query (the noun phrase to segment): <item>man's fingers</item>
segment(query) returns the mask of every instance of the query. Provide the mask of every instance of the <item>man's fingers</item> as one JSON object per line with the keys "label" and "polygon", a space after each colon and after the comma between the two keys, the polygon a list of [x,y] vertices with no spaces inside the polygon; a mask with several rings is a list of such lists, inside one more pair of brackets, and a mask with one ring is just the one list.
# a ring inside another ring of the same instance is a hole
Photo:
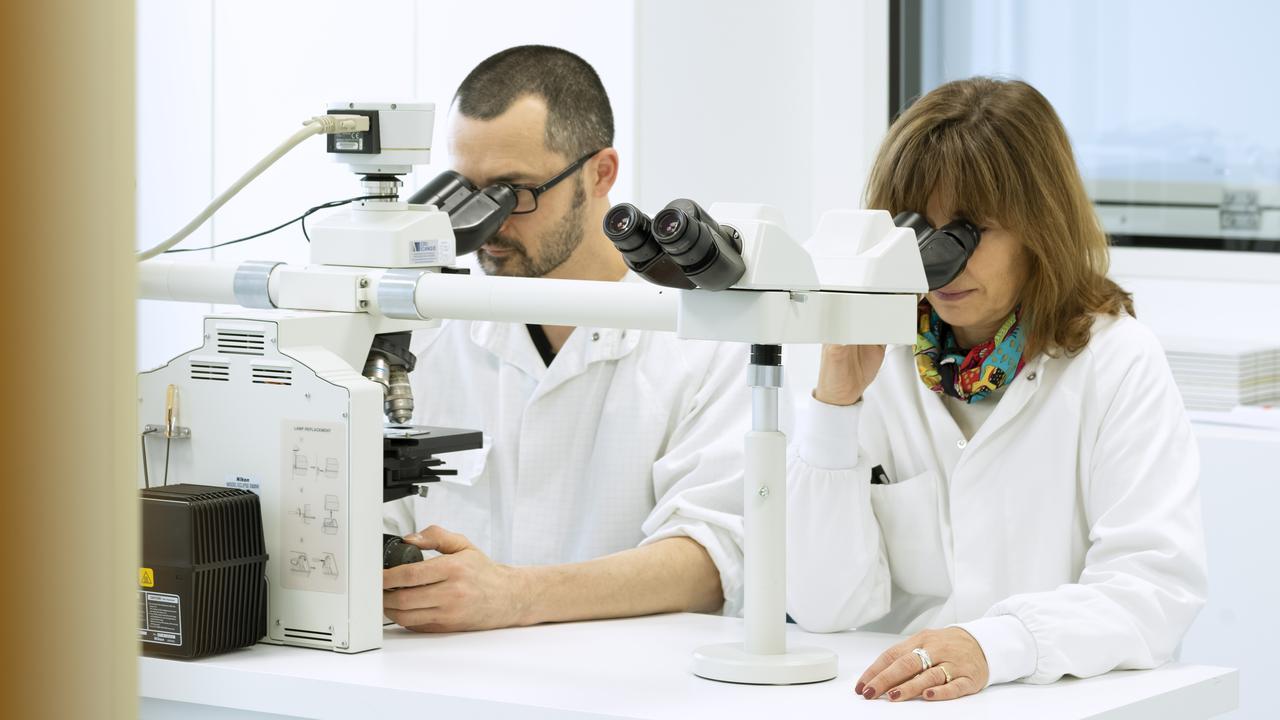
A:
{"label": "man's fingers", "polygon": [[925,690],[923,696],[925,700],[930,701],[949,700],[973,694],[980,689],[972,678],[964,676],[954,678],[952,682],[936,686]]}
{"label": "man's fingers", "polygon": [[432,525],[416,533],[404,537],[405,541],[425,550],[434,550],[444,554],[452,554],[468,548],[473,547],[469,540],[464,536],[458,533],[454,533],[436,525]]}
{"label": "man's fingers", "polygon": [[449,579],[455,570],[453,560],[447,556],[437,556],[418,562],[401,565],[383,571],[383,590],[389,590],[434,584]]}

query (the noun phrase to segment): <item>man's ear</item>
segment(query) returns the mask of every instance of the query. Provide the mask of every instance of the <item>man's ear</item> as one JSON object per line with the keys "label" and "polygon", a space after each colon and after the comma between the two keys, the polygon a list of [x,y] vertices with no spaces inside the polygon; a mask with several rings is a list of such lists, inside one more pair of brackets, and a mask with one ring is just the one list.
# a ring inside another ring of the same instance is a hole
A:
{"label": "man's ear", "polygon": [[619,157],[617,151],[613,148],[606,148],[597,154],[588,164],[589,173],[588,178],[591,184],[590,190],[594,197],[602,197],[607,196],[618,178],[619,166]]}

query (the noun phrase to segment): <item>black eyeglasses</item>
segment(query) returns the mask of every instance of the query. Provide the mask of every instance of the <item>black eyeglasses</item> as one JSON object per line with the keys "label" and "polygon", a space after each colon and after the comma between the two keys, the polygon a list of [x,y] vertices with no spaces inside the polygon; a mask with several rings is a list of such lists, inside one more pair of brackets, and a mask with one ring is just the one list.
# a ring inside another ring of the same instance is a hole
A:
{"label": "black eyeglasses", "polygon": [[538,197],[571,175],[579,169],[590,159],[602,151],[598,150],[585,155],[571,164],[551,179],[537,186],[514,185],[510,186],[515,193],[517,202],[512,214],[527,214],[536,211],[538,207]]}

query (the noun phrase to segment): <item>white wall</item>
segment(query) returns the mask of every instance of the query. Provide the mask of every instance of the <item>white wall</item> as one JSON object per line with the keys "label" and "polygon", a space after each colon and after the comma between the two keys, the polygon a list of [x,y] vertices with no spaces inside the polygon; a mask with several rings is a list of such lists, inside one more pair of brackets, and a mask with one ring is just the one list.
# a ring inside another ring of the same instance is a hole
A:
{"label": "white wall", "polygon": [[[136,9],[137,192],[136,223],[139,247],[153,246],[181,227],[214,196],[212,141],[212,8],[209,0],[174,3],[157,0],[139,0]],[[139,300],[137,320],[137,367],[150,368],[200,343],[201,331],[199,319],[211,306]],[[189,246],[209,245],[219,217],[197,230],[187,242]],[[199,262],[207,260],[209,253],[187,253],[168,257]],[[234,203],[228,213],[240,207]]]}
{"label": "white wall", "polygon": [[1280,343],[1280,339],[1274,331],[1276,308],[1280,308],[1280,254],[1212,251],[1166,250],[1142,248],[1112,248],[1112,277],[1133,295],[1138,318],[1162,337],[1200,338],[1211,339],[1242,338]]}
{"label": "white wall", "polygon": [[646,0],[637,4],[637,76],[640,180],[636,199],[651,215],[673,198],[689,197],[706,205],[718,201],[761,202],[781,207],[794,237],[808,238],[822,210],[858,206],[871,155],[887,125],[887,4],[879,0],[852,3],[829,0],[798,0],[786,3],[751,0],[731,4]]}
{"label": "white wall", "polygon": [[639,125],[644,130],[639,148],[642,173],[638,195],[642,208],[652,216],[671,199],[688,196],[705,206],[720,200],[763,202],[781,207],[793,229],[808,226],[809,196],[813,163],[809,140],[813,127],[813,50],[811,46],[813,3],[808,1],[785,3],[751,0],[727,6],[716,3],[692,3],[681,0],[646,0],[637,8]]}

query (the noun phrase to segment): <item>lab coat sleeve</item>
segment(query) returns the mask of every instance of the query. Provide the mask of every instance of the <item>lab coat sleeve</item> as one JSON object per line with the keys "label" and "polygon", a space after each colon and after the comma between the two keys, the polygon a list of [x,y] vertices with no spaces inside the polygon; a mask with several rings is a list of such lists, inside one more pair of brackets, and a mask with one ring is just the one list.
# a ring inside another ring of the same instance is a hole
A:
{"label": "lab coat sleeve", "polygon": [[692,394],[652,471],[655,507],[641,527],[645,536],[641,546],[672,537],[690,537],[706,550],[718,570],[725,601],[721,613],[731,616],[741,615],[743,596],[743,521],[742,482],[744,462],[744,437],[750,426],[750,394],[744,382],[747,352],[744,346],[725,343],[716,348],[698,386]]}
{"label": "lab coat sleeve", "polygon": [[788,570],[787,608],[800,627],[813,632],[838,632],[879,619],[890,610],[891,584],[886,550],[870,497],[870,467],[859,447],[859,426],[868,414],[865,400],[850,406],[834,406],[819,402],[807,393],[799,402],[796,431],[788,466],[787,566]]}
{"label": "lab coat sleeve", "polygon": [[[1173,659],[1180,641],[1207,598],[1207,573],[1198,485],[1199,461],[1195,438],[1161,348],[1145,330],[1139,338],[1128,336],[1125,341],[1141,347],[1110,398],[1098,397],[1099,407],[1107,408],[1101,419],[1091,463],[1080,472],[1090,544],[1078,582],[1045,592],[1016,595],[996,604],[983,619],[971,624],[988,658],[993,681],[1022,678],[1031,683],[1050,683],[1067,674],[1085,678],[1117,669],[1152,668]],[[1004,621],[1004,631],[990,632],[998,621]],[[1015,631],[1019,623],[1026,633]]]}

